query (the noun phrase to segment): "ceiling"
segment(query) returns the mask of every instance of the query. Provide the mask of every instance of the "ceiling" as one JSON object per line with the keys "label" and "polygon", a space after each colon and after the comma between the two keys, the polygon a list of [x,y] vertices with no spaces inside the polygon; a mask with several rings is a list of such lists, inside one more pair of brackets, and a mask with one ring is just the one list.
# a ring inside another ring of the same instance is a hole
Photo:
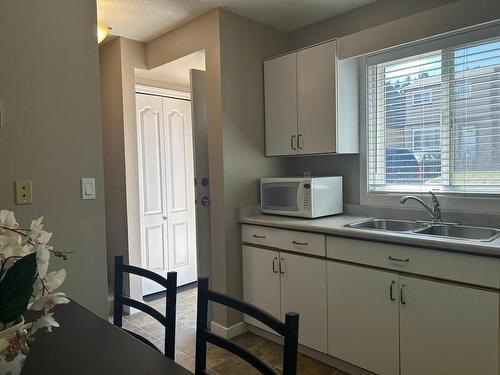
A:
{"label": "ceiling", "polygon": [[189,21],[214,8],[221,7],[240,15],[271,26],[283,31],[291,31],[362,6],[375,2],[377,0],[98,0],[98,21],[112,27],[110,34],[146,42]]}
{"label": "ceiling", "polygon": [[188,91],[190,86],[190,79],[189,70],[192,69],[205,70],[205,51],[203,50],[188,55],[158,67],[150,70],[140,69],[135,69],[136,80],[139,82],[146,83],[154,86],[157,83],[166,83],[171,88],[176,89],[180,89]]}

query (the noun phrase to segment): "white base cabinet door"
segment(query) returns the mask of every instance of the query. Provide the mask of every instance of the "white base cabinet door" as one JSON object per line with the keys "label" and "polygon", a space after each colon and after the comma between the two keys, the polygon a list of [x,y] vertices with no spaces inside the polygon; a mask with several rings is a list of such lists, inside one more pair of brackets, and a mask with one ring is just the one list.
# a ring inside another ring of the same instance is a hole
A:
{"label": "white base cabinet door", "polygon": [[[260,308],[279,319],[281,314],[280,305],[280,285],[279,262],[279,252],[243,245],[242,250],[243,278],[243,300]],[[272,329],[249,316],[245,315],[244,320],[248,323],[271,332],[275,333]]]}
{"label": "white base cabinet door", "polygon": [[328,354],[378,374],[389,375],[399,375],[398,275],[394,273],[353,266],[347,264],[328,262]]}
{"label": "white base cabinet door", "polygon": [[327,301],[326,278],[326,260],[285,253],[280,253],[281,291],[281,308],[282,314],[281,318],[284,322],[286,312],[296,311],[299,315],[299,343],[324,353],[327,353]]}
{"label": "white base cabinet door", "polygon": [[400,299],[400,325],[401,375],[419,375],[423,374],[444,375],[499,374],[498,362],[499,350],[499,293],[409,277],[400,277],[401,294]]}

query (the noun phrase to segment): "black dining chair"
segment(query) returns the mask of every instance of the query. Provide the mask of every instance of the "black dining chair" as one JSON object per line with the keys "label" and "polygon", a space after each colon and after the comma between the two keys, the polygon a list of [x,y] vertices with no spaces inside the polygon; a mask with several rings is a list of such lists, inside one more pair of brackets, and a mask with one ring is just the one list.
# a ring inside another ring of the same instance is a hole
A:
{"label": "black dining chair", "polygon": [[195,375],[206,375],[206,368],[207,342],[222,348],[234,354],[243,359],[264,375],[278,375],[279,373],[266,363],[245,349],[226,339],[209,331],[207,327],[208,301],[211,301],[235,309],[256,319],[268,326],[284,338],[283,365],[283,375],[296,375],[297,367],[298,334],[299,324],[299,315],[293,311],[286,314],[284,323],[262,310],[252,305],[216,292],[209,290],[207,278],[198,278],[198,286],[196,344]]}
{"label": "black dining chair", "polygon": [[[153,343],[144,337],[136,333],[122,327],[123,306],[128,306],[139,310],[149,315],[155,319],[165,327],[165,345],[164,352],[167,357],[174,360],[175,349],[176,305],[177,272],[168,272],[165,278],[153,272],[139,267],[128,265],[123,263],[123,256],[115,256],[115,272],[114,295],[114,313],[113,317],[115,325],[153,348],[159,350]],[[135,300],[123,295],[123,277],[124,273],[133,274],[155,281],[166,289],[166,314],[164,315],[157,310],[142,302]]]}

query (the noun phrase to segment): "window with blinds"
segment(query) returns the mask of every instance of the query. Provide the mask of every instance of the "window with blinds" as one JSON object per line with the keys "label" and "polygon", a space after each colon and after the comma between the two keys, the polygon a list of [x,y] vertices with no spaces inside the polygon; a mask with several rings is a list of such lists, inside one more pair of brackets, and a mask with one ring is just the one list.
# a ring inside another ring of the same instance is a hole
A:
{"label": "window with blinds", "polygon": [[428,52],[410,57],[367,66],[367,143],[368,187],[370,192],[416,192],[434,190],[446,192],[500,194],[500,38]]}

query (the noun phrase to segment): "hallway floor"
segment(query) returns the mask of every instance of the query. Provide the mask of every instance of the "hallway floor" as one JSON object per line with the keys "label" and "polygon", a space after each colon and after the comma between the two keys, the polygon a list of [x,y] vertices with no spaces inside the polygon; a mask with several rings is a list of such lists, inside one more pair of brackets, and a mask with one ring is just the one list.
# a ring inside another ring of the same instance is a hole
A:
{"label": "hallway floor", "polygon": [[[194,373],[195,355],[196,300],[197,297],[196,287],[191,285],[178,289],[177,306],[176,346],[175,361]],[[260,374],[244,361],[224,350],[208,344],[207,366],[208,374],[221,375],[237,374],[241,375]],[[245,333],[232,340],[258,356],[277,370],[281,370],[282,352],[281,346],[251,333]],[[124,327],[142,335],[159,347],[163,352],[164,338],[164,328],[154,319],[143,313],[138,313],[133,315],[124,317],[123,323]],[[347,375],[342,371],[331,367],[304,355],[299,354],[298,367],[298,374],[307,375]],[[165,301],[160,294],[150,297],[146,297],[146,303],[164,313]]]}

